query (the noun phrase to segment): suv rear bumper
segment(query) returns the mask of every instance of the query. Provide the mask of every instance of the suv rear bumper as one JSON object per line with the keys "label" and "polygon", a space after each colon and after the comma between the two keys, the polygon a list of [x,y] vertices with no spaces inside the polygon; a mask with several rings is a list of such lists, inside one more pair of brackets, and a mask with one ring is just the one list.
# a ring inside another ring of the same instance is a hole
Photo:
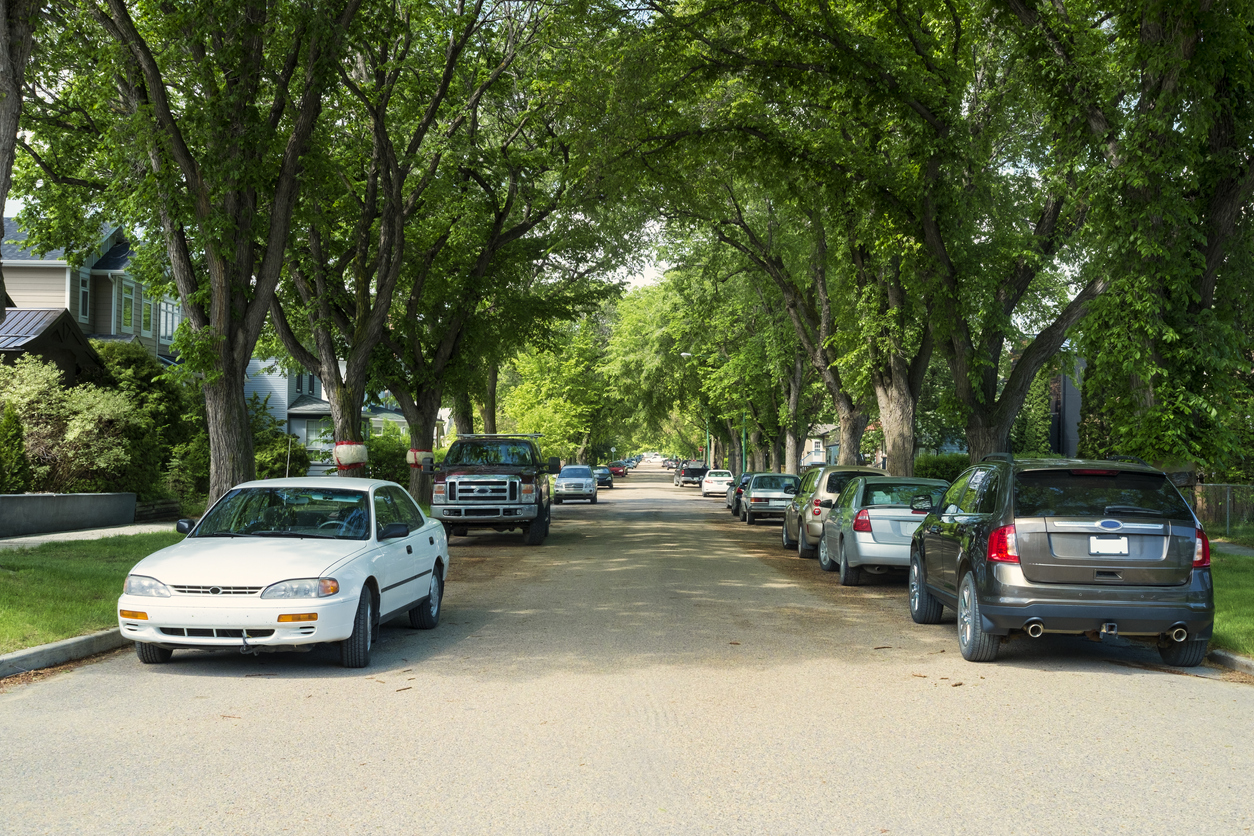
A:
{"label": "suv rear bumper", "polygon": [[1006,635],[1010,630],[1023,629],[1029,620],[1039,620],[1046,632],[1076,634],[1100,630],[1104,624],[1114,623],[1122,635],[1157,636],[1178,625],[1184,625],[1193,639],[1210,638],[1213,631],[1214,609],[1211,575],[1208,570],[1193,570],[1190,582],[1176,587],[1116,586],[1034,584],[1026,580],[1018,566],[996,566],[997,578],[991,582],[993,595],[981,595],[980,608],[985,630],[994,634]]}

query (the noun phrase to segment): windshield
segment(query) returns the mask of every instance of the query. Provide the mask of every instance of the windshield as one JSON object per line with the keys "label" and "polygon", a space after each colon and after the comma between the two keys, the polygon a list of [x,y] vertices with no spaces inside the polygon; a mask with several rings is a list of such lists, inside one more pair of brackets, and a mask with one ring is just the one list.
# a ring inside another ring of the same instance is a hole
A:
{"label": "windshield", "polygon": [[751,487],[754,491],[771,490],[781,491],[790,485],[796,487],[799,483],[798,477],[788,474],[767,474],[754,477]]}
{"label": "windshield", "polygon": [[277,488],[242,488],[231,491],[204,516],[192,536],[200,537],[256,536],[366,540],[370,531],[368,496],[365,491],[298,487]]}
{"label": "windshield", "polygon": [[566,466],[560,472],[558,477],[575,478],[590,478],[592,474],[590,467],[584,466]]}
{"label": "windshield", "polygon": [[1015,482],[1016,517],[1056,516],[1115,517],[1127,515],[1163,517],[1176,520],[1192,520],[1192,514],[1181,495],[1163,474],[1132,471],[1114,471],[1074,469],[1029,471],[1018,473]]}
{"label": "windshield", "polygon": [[454,442],[443,461],[443,465],[501,465],[532,466],[536,464],[529,444],[516,440],[499,440],[493,441],[476,440]]}

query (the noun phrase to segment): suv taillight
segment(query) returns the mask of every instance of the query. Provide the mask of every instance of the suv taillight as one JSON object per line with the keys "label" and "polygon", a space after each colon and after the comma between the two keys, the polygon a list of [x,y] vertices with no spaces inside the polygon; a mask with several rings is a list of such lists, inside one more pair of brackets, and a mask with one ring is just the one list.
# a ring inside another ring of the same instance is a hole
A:
{"label": "suv taillight", "polygon": [[1210,546],[1208,538],[1202,529],[1199,526],[1196,531],[1194,556],[1192,566],[1195,568],[1206,568],[1211,565]]}
{"label": "suv taillight", "polygon": [[814,516],[821,516],[822,512],[821,504],[821,500],[816,497],[813,501],[813,510],[812,512]]}
{"label": "suv taillight", "polygon": [[869,517],[869,513],[867,509],[862,509],[855,516],[852,527],[854,532],[871,533],[872,531],[871,522]]}
{"label": "suv taillight", "polygon": [[989,562],[1019,563],[1020,559],[1017,549],[1016,533],[1014,525],[1008,525],[995,530],[990,534],[988,541],[987,558]]}

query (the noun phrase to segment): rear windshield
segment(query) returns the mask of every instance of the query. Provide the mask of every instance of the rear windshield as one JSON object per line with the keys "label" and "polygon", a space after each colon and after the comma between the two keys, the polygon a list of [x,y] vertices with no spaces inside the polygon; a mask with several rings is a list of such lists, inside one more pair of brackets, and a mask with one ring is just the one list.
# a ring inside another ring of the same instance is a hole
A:
{"label": "rear windshield", "polygon": [[707,473],[707,476],[711,478],[730,478],[732,474],[728,471],[722,470],[712,470]]}
{"label": "rear windshield", "polygon": [[756,490],[784,490],[787,485],[797,486],[799,482],[797,476],[782,474],[770,474],[768,475],[760,475],[754,478],[752,488]]}
{"label": "rear windshield", "polygon": [[1015,485],[1016,517],[1058,516],[1111,517],[1132,515],[1169,518],[1175,520],[1192,520],[1192,513],[1180,494],[1164,475],[1131,471],[1108,471],[1116,475],[1083,474],[1073,470],[1023,471],[1017,475]]}
{"label": "rear windshield", "polygon": [[902,482],[903,483],[879,483],[866,485],[862,499],[862,506],[909,506],[914,495],[931,495],[934,507],[938,505],[948,486]]}

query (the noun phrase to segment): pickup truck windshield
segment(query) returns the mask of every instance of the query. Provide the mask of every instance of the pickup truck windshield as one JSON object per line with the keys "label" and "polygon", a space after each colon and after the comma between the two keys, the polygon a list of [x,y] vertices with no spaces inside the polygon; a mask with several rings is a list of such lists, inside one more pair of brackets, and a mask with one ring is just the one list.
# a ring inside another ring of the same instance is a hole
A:
{"label": "pickup truck windshield", "polygon": [[479,440],[454,442],[443,461],[443,465],[489,465],[538,466],[530,445],[524,442],[507,439],[503,440]]}

